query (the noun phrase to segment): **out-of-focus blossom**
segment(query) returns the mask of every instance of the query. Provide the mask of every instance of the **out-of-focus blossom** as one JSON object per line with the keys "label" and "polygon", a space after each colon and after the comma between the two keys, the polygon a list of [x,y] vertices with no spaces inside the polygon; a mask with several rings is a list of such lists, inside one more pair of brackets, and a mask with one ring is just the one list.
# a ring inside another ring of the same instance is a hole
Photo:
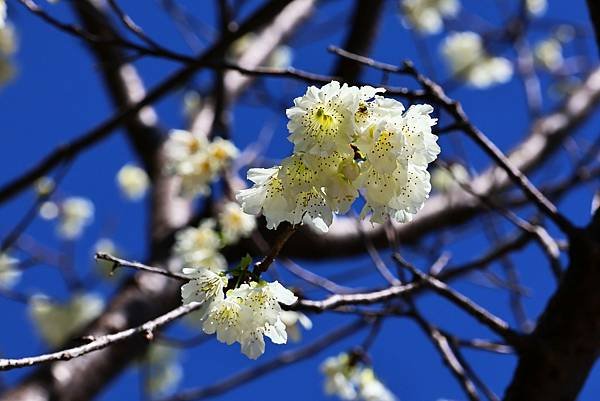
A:
{"label": "out-of-focus blossom", "polygon": [[166,173],[180,177],[181,183],[181,192],[183,196],[191,197],[199,195],[207,195],[210,191],[210,184],[215,181],[224,170],[229,166],[231,162],[239,153],[238,149],[230,141],[220,138],[215,138],[211,143],[206,137],[182,130],[172,130],[166,143],[165,147],[167,158]]}
{"label": "out-of-focus blossom", "polygon": [[124,195],[131,200],[138,200],[144,196],[149,186],[149,178],[145,171],[140,167],[130,164],[125,164],[119,171],[116,178],[119,188]]}
{"label": "out-of-focus blossom", "polygon": [[459,163],[452,163],[448,168],[444,167],[436,168],[432,173],[431,182],[433,188],[441,192],[447,193],[459,188],[462,183],[467,183],[469,179],[469,173],[463,165]]}
{"label": "out-of-focus blossom", "polygon": [[536,44],[534,51],[535,61],[544,68],[550,71],[556,70],[558,68],[563,64],[564,60],[562,50],[562,43],[556,38],[548,38]]}
{"label": "out-of-focus blossom", "polygon": [[0,0],[0,29],[1,29],[6,25],[7,13],[7,8],[5,0]]}
{"label": "out-of-focus blossom", "polygon": [[280,45],[270,54],[265,63],[266,66],[274,68],[286,68],[291,66],[293,59],[293,51],[291,47],[283,45]]}
{"label": "out-of-focus blossom", "polygon": [[189,268],[205,268],[217,272],[224,271],[228,265],[225,258],[218,252],[222,245],[219,235],[215,229],[216,225],[214,220],[208,219],[201,223],[198,227],[189,227],[177,233],[174,248],[175,253],[181,258],[184,267]]}
{"label": "out-of-focus blossom", "polygon": [[21,272],[18,268],[19,261],[5,252],[0,252],[0,288],[11,288],[17,283],[21,276]]}
{"label": "out-of-focus blossom", "polygon": [[103,299],[95,294],[87,293],[85,294],[76,294],[67,303],[56,303],[50,300],[46,296],[40,295],[35,296],[30,300],[29,309],[30,315],[44,340],[51,346],[59,346],[67,339],[78,330],[82,328],[100,314],[104,305]]}
{"label": "out-of-focus blossom", "polygon": [[251,215],[245,213],[237,202],[229,202],[225,204],[218,217],[219,224],[223,240],[225,244],[231,244],[237,242],[240,238],[244,238],[250,235],[256,226],[255,216]]}
{"label": "out-of-focus blossom", "polygon": [[18,47],[18,42],[16,32],[13,25],[10,22],[6,21],[6,6],[3,0],[0,0],[0,85],[12,79],[16,73],[16,69],[11,59],[11,57],[16,51]]}
{"label": "out-of-focus blossom", "polygon": [[58,217],[60,211],[59,207],[55,202],[51,201],[46,201],[41,204],[39,211],[39,216],[45,220],[52,220]]}
{"label": "out-of-focus blossom", "polygon": [[376,376],[372,368],[365,365],[359,361],[353,361],[347,353],[342,353],[337,356],[327,358],[321,366],[321,370],[325,377],[325,390],[326,394],[336,395],[343,400],[380,401],[395,401],[396,397]]}
{"label": "out-of-focus blossom", "polygon": [[482,39],[476,32],[456,32],[451,34],[446,37],[442,44],[441,49],[442,54],[454,76],[459,79],[476,88],[483,89],[498,84],[507,82],[511,79],[513,72],[513,68],[511,63],[507,58],[493,56],[488,53],[484,47]]}
{"label": "out-of-focus blossom", "polygon": [[38,196],[45,196],[51,193],[54,189],[56,184],[52,178],[44,176],[35,181],[34,187],[36,192]]}
{"label": "out-of-focus blossom", "polygon": [[312,327],[312,321],[304,314],[300,312],[283,310],[281,313],[281,320],[285,325],[289,340],[290,339],[294,342],[299,342],[302,337],[301,327],[306,330],[310,330]]}
{"label": "out-of-focus blossom", "polygon": [[5,23],[4,27],[0,28],[0,56],[9,56],[15,53],[18,47],[17,35],[15,29],[13,25],[9,23]]}
{"label": "out-of-focus blossom", "polygon": [[92,222],[94,214],[94,205],[90,200],[80,197],[68,197],[60,205],[59,223],[58,230],[60,236],[70,240],[78,238],[82,233],[84,228]]}
{"label": "out-of-focus blossom", "polygon": [[540,16],[544,14],[547,8],[547,0],[525,0],[525,5],[530,15],[536,16]]}
{"label": "out-of-focus blossom", "polygon": [[[283,45],[278,45],[271,53],[261,65],[263,66],[277,68],[286,68],[290,66],[293,58],[293,51],[289,46]],[[232,43],[227,53],[227,59],[229,62],[236,63],[241,56],[251,47],[257,38],[257,35],[253,33],[248,33]]]}
{"label": "out-of-focus blossom", "polygon": [[183,97],[183,112],[186,118],[190,119],[194,118],[199,111],[202,105],[203,100],[199,93],[195,91],[190,90],[185,93]]}
{"label": "out-of-focus blossom", "polygon": [[452,18],[456,16],[460,10],[461,6],[459,0],[402,0],[401,5],[405,18],[405,22],[410,26],[422,33],[431,34],[439,33],[442,29],[445,18]]}
{"label": "out-of-focus blossom", "polygon": [[172,391],[179,383],[183,375],[182,369],[178,361],[178,353],[172,348],[158,344],[151,344],[142,362],[147,373],[144,384],[149,394],[156,397],[165,395]]}

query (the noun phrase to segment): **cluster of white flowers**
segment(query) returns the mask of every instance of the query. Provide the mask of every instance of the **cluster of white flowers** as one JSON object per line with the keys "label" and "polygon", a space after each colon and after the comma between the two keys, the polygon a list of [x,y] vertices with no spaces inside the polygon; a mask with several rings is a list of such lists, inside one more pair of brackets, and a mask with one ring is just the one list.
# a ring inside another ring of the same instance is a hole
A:
{"label": "cluster of white flowers", "polygon": [[18,268],[19,261],[5,252],[0,252],[0,288],[11,288],[17,283],[21,276],[21,272]]}
{"label": "cluster of white flowers", "polygon": [[573,27],[565,24],[557,27],[550,36],[536,43],[534,50],[535,61],[537,65],[551,72],[555,72],[563,66],[565,61],[563,53],[563,47],[574,39],[575,35],[575,31]]}
{"label": "cluster of white flowers", "polygon": [[451,18],[456,16],[460,10],[461,6],[459,0],[401,0],[401,7],[407,24],[422,33],[431,34],[439,33],[442,29],[445,18]]}
{"label": "cluster of white flowers", "polygon": [[350,356],[346,353],[342,353],[337,356],[327,358],[321,366],[321,370],[325,376],[325,392],[331,395],[335,395],[344,400],[383,401],[394,401],[396,398],[375,375],[372,369],[359,362],[352,363]]}
{"label": "cluster of white flowers", "polygon": [[310,86],[305,95],[294,99],[294,107],[287,109],[289,140],[294,143],[294,152],[279,165],[268,169],[256,168],[248,170],[248,179],[254,183],[253,187],[238,192],[237,197],[245,212],[256,215],[262,212],[270,229],[285,221],[295,224],[305,222],[325,232],[332,223],[334,213],[346,213],[361,193],[366,201],[361,216],[371,213],[371,221],[381,223],[390,217],[399,222],[409,221],[422,207],[431,189],[427,167],[441,151],[430,128],[437,122],[429,115],[434,109],[428,105],[413,105],[406,112],[401,102],[378,95],[385,89],[365,86],[359,88],[334,81],[320,88]]}
{"label": "cluster of white flowers", "polygon": [[228,290],[225,295],[224,290],[228,282],[227,276],[203,268],[186,268],[182,271],[190,277],[190,281],[181,287],[183,303],[196,302],[204,303],[200,313],[203,331],[208,334],[216,334],[218,341],[231,345],[236,342],[240,343],[242,353],[252,359],[257,358],[265,352],[264,336],[269,337],[274,344],[282,344],[287,342],[286,326],[281,319],[282,310],[280,304],[291,305],[296,302],[297,297],[277,281],[271,282],[260,281],[241,284],[238,288]]}
{"label": "cluster of white flowers", "polygon": [[141,168],[132,164],[125,164],[118,172],[116,178],[117,183],[122,193],[130,200],[139,200],[144,196],[148,189],[149,183],[149,179],[144,169]]}
{"label": "cluster of white flowers", "polygon": [[204,135],[195,135],[190,132],[182,130],[172,130],[165,145],[165,149],[167,157],[167,172],[181,178],[181,194],[190,197],[198,195],[207,195],[210,191],[210,185],[238,154],[238,150],[230,141],[220,138],[209,141]]}
{"label": "cluster of white flowers", "polygon": [[142,361],[146,375],[144,383],[145,388],[148,393],[156,397],[166,395],[175,388],[180,381],[183,375],[182,368],[178,361],[178,353],[171,347],[154,343],[150,345]]}
{"label": "cluster of white flowers", "polygon": [[67,303],[57,303],[49,299],[43,295],[37,295],[32,298],[29,304],[29,313],[44,340],[49,344],[53,346],[59,346],[73,334],[95,318],[101,313],[104,305],[103,299],[97,295],[91,293],[75,294]]}
{"label": "cluster of white flowers", "polygon": [[218,216],[218,220],[220,231],[217,231],[217,225],[214,219],[206,219],[197,227],[189,227],[177,233],[174,249],[176,255],[180,257],[184,266],[191,267],[203,267],[217,272],[224,271],[227,267],[226,259],[218,252],[223,246],[232,244],[243,238],[248,237],[256,227],[255,217],[244,213],[237,202],[226,202]]}
{"label": "cluster of white flowers", "polygon": [[66,239],[77,239],[82,233],[84,228],[91,223],[94,215],[94,204],[89,200],[82,197],[70,197],[63,200],[60,206],[58,231],[60,236]]}
{"label": "cluster of white flowers", "polygon": [[474,32],[467,31],[465,32],[455,32],[447,36],[444,40],[441,47],[441,52],[453,74],[457,78],[476,88],[483,89],[498,84],[507,82],[511,79],[513,72],[513,68],[511,62],[507,59],[503,57],[497,57],[488,53],[484,47],[482,37]]}
{"label": "cluster of white flowers", "polygon": [[181,258],[183,266],[202,267],[217,272],[223,271],[228,267],[225,258],[218,252],[222,245],[219,234],[216,230],[216,222],[212,219],[206,219],[197,227],[189,227],[176,233],[176,240],[174,248],[175,254]]}
{"label": "cluster of white flowers", "polygon": [[225,244],[232,244],[236,242],[241,238],[248,237],[253,232],[256,227],[256,221],[255,217],[244,212],[237,202],[228,202],[223,207],[218,216],[219,225],[221,228],[222,239]]}
{"label": "cluster of white flowers", "polygon": [[[59,203],[52,201],[46,201],[40,206],[39,213],[40,217],[46,220],[53,220],[58,218],[57,232],[60,237],[69,240],[73,240],[79,237],[83,233],[83,229],[92,222],[94,215],[94,204],[88,199],[81,197],[67,197]],[[40,195],[51,188],[46,186],[55,184],[39,185],[37,189]]]}
{"label": "cluster of white flowers", "polygon": [[470,177],[469,173],[463,165],[459,163],[453,163],[446,167],[439,167],[432,172],[431,182],[434,189],[444,193],[449,193],[460,188],[462,184],[468,183]]}

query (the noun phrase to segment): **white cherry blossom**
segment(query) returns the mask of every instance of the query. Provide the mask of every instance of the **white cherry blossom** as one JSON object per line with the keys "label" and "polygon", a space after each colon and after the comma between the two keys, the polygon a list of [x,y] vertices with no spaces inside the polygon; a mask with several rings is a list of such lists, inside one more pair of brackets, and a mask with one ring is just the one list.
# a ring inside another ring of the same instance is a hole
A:
{"label": "white cherry blossom", "polygon": [[218,341],[225,343],[230,345],[240,340],[242,332],[241,320],[244,306],[234,297],[228,297],[220,301],[214,303],[203,320],[203,331],[207,334],[212,334],[216,333]]}
{"label": "white cherry blossom", "polygon": [[228,202],[223,207],[223,208],[219,214],[218,219],[224,243],[227,244],[231,244],[236,242],[241,238],[247,237],[253,232],[256,227],[256,221],[254,216],[244,212],[241,207],[237,202]]}
{"label": "white cherry blossom", "polygon": [[189,277],[190,281],[185,284],[181,287],[181,293],[184,303],[196,302],[207,303],[223,300],[224,296],[223,290],[228,282],[227,277],[204,268],[184,268],[183,273]]}
{"label": "white cherry blossom", "polygon": [[130,200],[137,200],[142,198],[145,194],[149,185],[149,178],[145,171],[141,168],[132,164],[125,164],[118,172],[116,177],[117,183],[122,193]]}
{"label": "white cherry blossom", "polygon": [[311,85],[304,96],[294,99],[294,106],[285,112],[289,119],[288,128],[290,133],[289,140],[295,145],[294,152],[300,151],[325,156],[330,154],[334,151],[341,153],[350,153],[351,149],[349,145],[353,129],[353,116],[360,99],[359,90],[355,87],[350,87],[346,84],[341,85],[336,80],[319,88]]}
{"label": "white cherry blossom", "polygon": [[375,375],[371,368],[363,368],[358,375],[358,385],[360,398],[365,401],[394,401],[397,399],[394,395]]}
{"label": "white cherry blossom", "polygon": [[255,168],[248,171],[248,179],[256,184],[253,187],[240,191],[236,194],[236,198],[246,213],[256,215],[262,213],[266,220],[267,224],[267,228],[274,229],[283,221],[287,221],[295,203],[287,200],[281,180],[277,176],[281,167],[277,166],[269,169]]}
{"label": "white cherry blossom", "polygon": [[61,237],[71,240],[79,237],[82,233],[84,228],[92,222],[94,214],[94,204],[89,200],[82,197],[68,197],[60,205],[58,232]]}
{"label": "white cherry blossom", "polygon": [[[428,105],[413,105],[406,111],[400,102],[382,97],[383,88],[341,86],[335,81],[320,88],[310,87],[304,97],[295,99],[295,107],[288,110],[290,139],[295,145],[293,154],[271,169],[249,169],[248,179],[254,183],[254,187],[238,192],[237,198],[245,212],[251,214],[262,214],[267,218],[267,228],[275,228],[284,220],[294,225],[306,223],[326,233],[335,214],[347,212],[361,193],[365,200],[362,216],[372,213],[371,222],[384,222],[389,217],[402,222],[409,221],[422,206],[430,191],[429,176],[426,169],[441,151],[431,127],[438,121],[430,116],[434,109]],[[323,118],[313,124],[304,123],[306,118]],[[325,149],[321,142],[331,145]]]}
{"label": "white cherry blossom", "polygon": [[447,36],[442,43],[441,51],[452,73],[459,79],[463,80],[473,87],[481,89],[509,81],[513,73],[513,68],[511,62],[507,59],[503,57],[496,57],[489,54],[484,47],[482,38],[475,32],[465,31],[467,32],[455,32]]}
{"label": "white cherry blossom", "polygon": [[165,144],[166,164],[166,172],[173,175],[177,175],[180,179],[181,192],[183,196],[192,197],[199,195],[206,195],[210,193],[210,184],[216,180],[222,172],[239,153],[238,149],[229,141],[218,137],[211,142],[203,135],[196,135],[190,132],[182,130],[172,130]]}
{"label": "white cherry blossom", "polygon": [[350,359],[348,354],[342,353],[337,356],[327,358],[321,366],[321,370],[325,377],[324,389],[326,394],[331,395],[336,395],[343,400],[355,400],[358,395],[355,385],[352,380],[352,377],[355,372],[355,368],[349,365]]}
{"label": "white cherry blossom", "polygon": [[211,219],[206,219],[197,227],[189,227],[177,233],[174,249],[175,253],[181,258],[182,262],[185,267],[200,267],[218,272],[226,269],[227,263],[225,259],[219,252],[221,245],[221,241],[218,234],[215,230],[216,223]]}

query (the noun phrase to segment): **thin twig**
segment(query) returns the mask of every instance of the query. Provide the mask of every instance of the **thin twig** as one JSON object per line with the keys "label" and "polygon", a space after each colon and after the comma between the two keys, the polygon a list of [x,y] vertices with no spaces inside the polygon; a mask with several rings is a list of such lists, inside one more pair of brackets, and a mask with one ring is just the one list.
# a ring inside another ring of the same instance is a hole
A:
{"label": "thin twig", "polygon": [[155,319],[149,321],[139,326],[121,331],[113,334],[104,335],[94,339],[90,343],[80,346],[52,353],[37,356],[18,359],[0,359],[0,370],[8,370],[35,365],[48,362],[73,359],[86,354],[102,349],[111,345],[125,340],[135,335],[144,334],[151,338],[153,331],[167,324],[200,308],[203,303],[193,302],[177,308]]}
{"label": "thin twig", "polygon": [[287,241],[293,234],[296,230],[297,226],[286,222],[282,224],[281,230],[278,234],[269,252],[260,262],[256,263],[252,272],[254,276],[259,277],[262,273],[266,272],[277,256]]}
{"label": "thin twig", "polygon": [[453,290],[441,281],[422,272],[414,266],[405,260],[398,254],[394,254],[393,257],[401,266],[405,267],[432,289],[462,309],[483,324],[499,335],[510,344],[516,347],[521,343],[521,336],[514,332],[506,322],[475,303],[465,296]]}
{"label": "thin twig", "polygon": [[126,267],[131,268],[142,271],[159,274],[167,277],[183,281],[189,281],[190,277],[185,276],[185,275],[169,271],[162,268],[155,267],[146,265],[138,262],[125,260],[120,258],[118,258],[106,253],[99,252],[95,254],[95,259],[111,262],[113,263],[113,271],[119,267]]}
{"label": "thin twig", "polygon": [[468,376],[464,368],[455,355],[449,342],[447,337],[442,334],[439,330],[424,319],[418,312],[414,311],[415,312],[411,315],[418,324],[421,329],[426,333],[429,339],[438,351],[444,362],[459,383],[469,400],[474,401],[480,401],[480,399],[474,384]]}

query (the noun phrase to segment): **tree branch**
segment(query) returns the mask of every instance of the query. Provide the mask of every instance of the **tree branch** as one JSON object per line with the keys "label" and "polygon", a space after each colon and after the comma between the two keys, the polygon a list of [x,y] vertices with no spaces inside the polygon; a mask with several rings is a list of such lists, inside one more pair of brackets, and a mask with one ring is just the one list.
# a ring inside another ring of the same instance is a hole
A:
{"label": "tree branch", "polygon": [[136,327],[96,338],[87,344],[47,354],[19,359],[0,359],[0,371],[36,365],[43,363],[55,361],[64,361],[73,359],[123,341],[135,335],[145,334],[146,338],[150,341],[153,337],[153,331],[175,320],[200,308],[202,304],[197,302],[193,302],[179,307],[157,318]]}

